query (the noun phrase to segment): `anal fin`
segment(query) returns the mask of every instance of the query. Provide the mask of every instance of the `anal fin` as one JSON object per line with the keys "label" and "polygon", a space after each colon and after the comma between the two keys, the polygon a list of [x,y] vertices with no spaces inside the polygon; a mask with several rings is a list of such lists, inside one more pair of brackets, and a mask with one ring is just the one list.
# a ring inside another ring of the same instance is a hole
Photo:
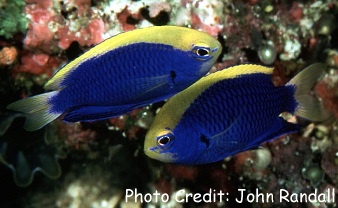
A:
{"label": "anal fin", "polygon": [[80,122],[78,121],[86,122],[90,122],[98,120],[102,120],[118,116],[124,114],[128,112],[135,107],[133,106],[135,105],[124,105],[120,106],[84,106],[75,108],[66,113],[64,117],[63,118],[64,121],[69,122]]}
{"label": "anal fin", "polygon": [[270,141],[284,135],[297,132],[300,130],[300,126],[301,125],[288,122],[282,118],[278,118],[274,124],[266,133],[254,140],[249,144],[248,149],[251,149],[259,147],[259,145],[260,145],[265,142]]}

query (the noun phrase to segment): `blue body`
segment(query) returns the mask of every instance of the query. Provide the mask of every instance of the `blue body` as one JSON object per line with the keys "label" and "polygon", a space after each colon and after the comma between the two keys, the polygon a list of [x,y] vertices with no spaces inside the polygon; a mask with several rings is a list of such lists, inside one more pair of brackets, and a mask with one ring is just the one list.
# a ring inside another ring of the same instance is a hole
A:
{"label": "blue body", "polygon": [[262,143],[282,135],[299,130],[298,125],[289,123],[278,116],[283,112],[287,112],[294,113],[297,103],[294,97],[295,87],[291,85],[287,86],[275,87],[271,81],[271,74],[258,73],[254,74],[243,75],[232,79],[223,80],[214,84],[197,97],[185,112],[177,125],[172,131],[175,136],[175,141],[169,151],[175,155],[175,163],[197,164],[214,162],[242,151],[258,147]]}
{"label": "blue body", "polygon": [[169,45],[150,43],[136,43],[121,47],[85,61],[69,74],[61,84],[62,90],[48,101],[51,106],[50,112],[57,113],[65,112],[63,120],[68,122],[87,121],[109,118],[123,114],[130,111],[135,108],[166,99],[184,89],[190,85],[199,78],[203,76],[207,71],[200,71],[203,62],[194,58],[190,52],[176,49]]}

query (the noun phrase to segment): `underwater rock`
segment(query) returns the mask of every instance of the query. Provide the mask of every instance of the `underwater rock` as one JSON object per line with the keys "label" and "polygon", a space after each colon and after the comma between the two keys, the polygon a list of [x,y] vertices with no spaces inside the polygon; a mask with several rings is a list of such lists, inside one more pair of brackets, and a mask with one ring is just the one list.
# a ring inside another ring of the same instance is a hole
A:
{"label": "underwater rock", "polygon": [[270,164],[272,159],[272,156],[270,150],[266,148],[262,148],[260,149],[259,149],[248,151],[243,152],[238,154],[233,157],[233,163],[235,166],[235,172],[237,172],[237,174],[242,175],[251,179],[256,180],[261,180],[265,178],[269,172],[267,168]]}
{"label": "underwater rock", "polygon": [[328,177],[332,180],[334,184],[338,184],[338,147],[336,146],[331,146],[323,155],[321,162],[321,167],[325,172]]}
{"label": "underwater rock", "polygon": [[311,184],[313,187],[317,187],[323,180],[325,174],[324,172],[318,165],[314,164],[311,164],[306,167],[302,169],[302,175],[305,179],[309,180]]}
{"label": "underwater rock", "polygon": [[327,110],[331,112],[337,119],[338,117],[338,75],[337,71],[334,71],[335,74],[333,74],[324,78],[323,80],[319,81],[315,88],[315,90],[319,97],[321,97],[323,101],[323,104]]}

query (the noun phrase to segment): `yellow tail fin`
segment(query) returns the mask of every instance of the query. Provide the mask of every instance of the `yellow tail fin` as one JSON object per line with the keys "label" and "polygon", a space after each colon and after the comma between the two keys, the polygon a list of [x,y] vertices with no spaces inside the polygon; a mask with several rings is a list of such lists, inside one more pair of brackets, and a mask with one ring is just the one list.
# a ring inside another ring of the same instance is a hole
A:
{"label": "yellow tail fin", "polygon": [[50,92],[38,95],[17,101],[12,103],[7,106],[7,109],[18,111],[24,113],[26,117],[26,120],[24,126],[25,130],[30,131],[34,131],[39,129],[51,122],[61,115],[63,113],[55,113],[50,111],[50,105],[48,102],[49,98],[55,95],[59,91],[54,91]]}
{"label": "yellow tail fin", "polygon": [[312,121],[323,121],[329,118],[330,114],[323,106],[321,101],[315,96],[310,94],[312,89],[315,85],[319,78],[324,74],[327,67],[325,64],[320,63],[316,63],[309,66],[303,70],[299,73],[286,84],[288,85],[292,85],[296,87],[295,98],[298,103],[295,113],[298,116],[308,119]]}

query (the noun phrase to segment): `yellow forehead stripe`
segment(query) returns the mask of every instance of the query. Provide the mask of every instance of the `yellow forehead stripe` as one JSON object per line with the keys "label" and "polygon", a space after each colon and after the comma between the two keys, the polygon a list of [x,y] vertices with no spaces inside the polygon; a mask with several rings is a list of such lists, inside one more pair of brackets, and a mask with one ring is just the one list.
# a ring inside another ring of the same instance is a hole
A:
{"label": "yellow forehead stripe", "polygon": [[123,46],[134,43],[157,43],[171,45],[176,48],[182,50],[187,51],[191,49],[193,45],[197,43],[202,44],[208,45],[212,49],[216,47],[220,47],[217,42],[213,37],[206,33],[191,29],[182,27],[172,26],[155,26],[151,27],[125,32],[112,37],[104,41],[87,51],[79,57],[68,64],[59,70],[45,85],[45,89],[50,90],[57,90],[62,79],[68,75],[78,65],[84,61],[90,58],[100,55],[117,48]]}
{"label": "yellow forehead stripe", "polygon": [[159,132],[163,131],[164,128],[174,129],[181,119],[183,114],[194,100],[204,91],[215,83],[227,79],[231,79],[241,75],[255,74],[256,73],[272,74],[273,68],[264,67],[264,66],[248,64],[244,64],[224,69],[220,71],[211,74],[207,76],[202,78],[198,81],[186,89],[170,98],[163,108],[156,116],[152,124],[147,133],[145,143],[145,147],[151,147],[156,145],[156,138]]}
{"label": "yellow forehead stripe", "polygon": [[160,131],[157,136],[157,137],[165,135],[169,133],[172,133],[172,131],[170,130],[165,129],[165,130]]}
{"label": "yellow forehead stripe", "polygon": [[204,77],[199,81],[197,83],[201,81],[209,84],[208,87],[214,83],[225,79],[229,79],[234,78],[241,75],[246,75],[260,73],[268,74],[272,74],[273,70],[273,68],[252,64],[242,64],[244,65],[240,65],[227,68],[224,69],[211,74],[205,77]]}

